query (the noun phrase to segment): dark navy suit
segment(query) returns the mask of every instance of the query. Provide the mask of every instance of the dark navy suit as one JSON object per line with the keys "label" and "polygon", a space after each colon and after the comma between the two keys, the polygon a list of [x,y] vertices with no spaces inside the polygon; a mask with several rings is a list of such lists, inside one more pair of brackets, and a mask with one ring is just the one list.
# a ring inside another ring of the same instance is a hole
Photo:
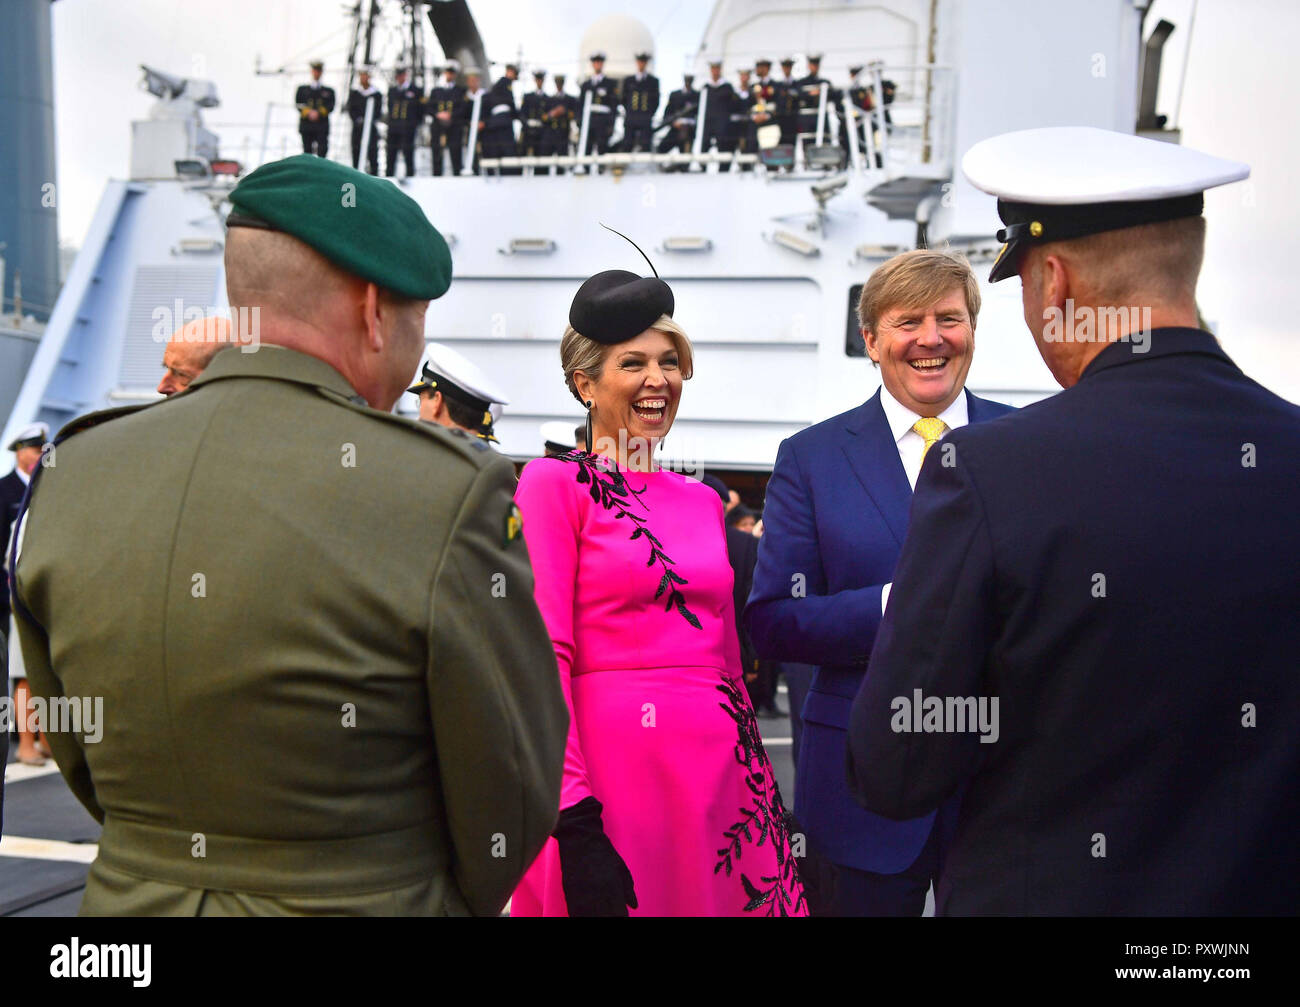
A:
{"label": "dark navy suit", "polygon": [[[28,486],[15,469],[0,479],[0,542],[5,546],[0,554],[0,571],[7,571],[8,567],[9,543],[12,523],[16,520]],[[8,575],[0,577],[0,632],[8,632],[9,600]]]}
{"label": "dark navy suit", "polygon": [[[1158,328],[1145,354],[1122,342],[1104,349],[1069,390],[990,423],[953,431],[951,467],[926,458],[884,621],[852,712],[850,784],[868,808],[893,818],[924,816],[965,786],[957,828],[936,892],[938,912],[952,914],[1293,914],[1300,903],[1300,729],[1300,410],[1244,376],[1206,331]],[[895,699],[928,696],[999,698],[998,741],[982,744],[977,733],[903,732],[891,728]]]}
{"label": "dark navy suit", "polygon": [[[819,666],[803,708],[804,723],[797,765],[795,815],[813,850],[837,865],[879,874],[898,874],[914,864],[929,839],[935,817],[930,807],[910,821],[896,822],[863,810],[850,794],[845,777],[846,737],[852,700],[862,680],[881,617],[881,590],[891,580],[907,528],[912,492],[878,393],[861,406],[799,432],[782,443],[767,490],[762,538],[745,622],[759,657]],[[966,393],[969,423],[979,423],[1003,414],[1011,408]]]}

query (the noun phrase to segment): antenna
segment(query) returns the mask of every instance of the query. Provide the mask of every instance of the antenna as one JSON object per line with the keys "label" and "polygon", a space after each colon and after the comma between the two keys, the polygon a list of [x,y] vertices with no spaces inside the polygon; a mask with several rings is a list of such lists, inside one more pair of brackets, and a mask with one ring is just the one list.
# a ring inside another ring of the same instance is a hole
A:
{"label": "antenna", "polygon": [[659,278],[657,271],[646,254],[631,238],[612,228],[600,222],[600,226],[623,238],[631,244],[642,256],[650,267],[655,278]]}

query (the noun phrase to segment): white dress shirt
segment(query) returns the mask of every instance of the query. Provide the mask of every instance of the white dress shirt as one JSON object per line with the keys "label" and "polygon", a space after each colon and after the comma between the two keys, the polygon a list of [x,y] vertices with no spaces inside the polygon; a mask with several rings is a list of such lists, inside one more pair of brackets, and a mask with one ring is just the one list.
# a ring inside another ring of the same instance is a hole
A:
{"label": "white dress shirt", "polygon": [[[912,427],[922,416],[898,402],[882,383],[881,390],[881,404],[892,435],[895,441],[909,485],[914,490],[921,466],[925,441]],[[967,393],[963,389],[950,406],[938,415],[950,431],[968,424],[968,410]],[[892,583],[884,584],[882,591],[882,615],[886,606]]]}

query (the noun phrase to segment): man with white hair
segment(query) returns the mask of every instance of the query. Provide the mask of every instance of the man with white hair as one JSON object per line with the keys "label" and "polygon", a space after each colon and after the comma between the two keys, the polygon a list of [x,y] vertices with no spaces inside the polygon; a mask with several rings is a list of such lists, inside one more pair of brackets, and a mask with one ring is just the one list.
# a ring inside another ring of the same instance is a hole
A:
{"label": "man with white hair", "polygon": [[211,316],[186,322],[169,338],[164,351],[162,363],[165,372],[156,389],[159,394],[170,396],[182,391],[207,368],[218,352],[234,345],[247,345],[250,341],[250,333],[235,332],[227,318],[220,316]]}

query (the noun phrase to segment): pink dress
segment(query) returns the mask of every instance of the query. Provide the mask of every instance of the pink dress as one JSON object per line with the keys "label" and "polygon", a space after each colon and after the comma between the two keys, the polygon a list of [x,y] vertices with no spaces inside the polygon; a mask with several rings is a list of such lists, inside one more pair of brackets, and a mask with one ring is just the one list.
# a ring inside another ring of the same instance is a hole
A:
{"label": "pink dress", "polygon": [[[785,812],[742,680],[721,502],[713,490],[677,472],[624,473],[600,457],[573,452],[528,463],[515,493],[536,580],[536,600],[550,631],[571,719],[560,808],[594,795],[601,802],[604,829],[631,872],[639,905],[631,916],[807,916],[806,903],[790,847]],[[566,915],[557,843],[551,838],[513,894],[512,916]]]}

